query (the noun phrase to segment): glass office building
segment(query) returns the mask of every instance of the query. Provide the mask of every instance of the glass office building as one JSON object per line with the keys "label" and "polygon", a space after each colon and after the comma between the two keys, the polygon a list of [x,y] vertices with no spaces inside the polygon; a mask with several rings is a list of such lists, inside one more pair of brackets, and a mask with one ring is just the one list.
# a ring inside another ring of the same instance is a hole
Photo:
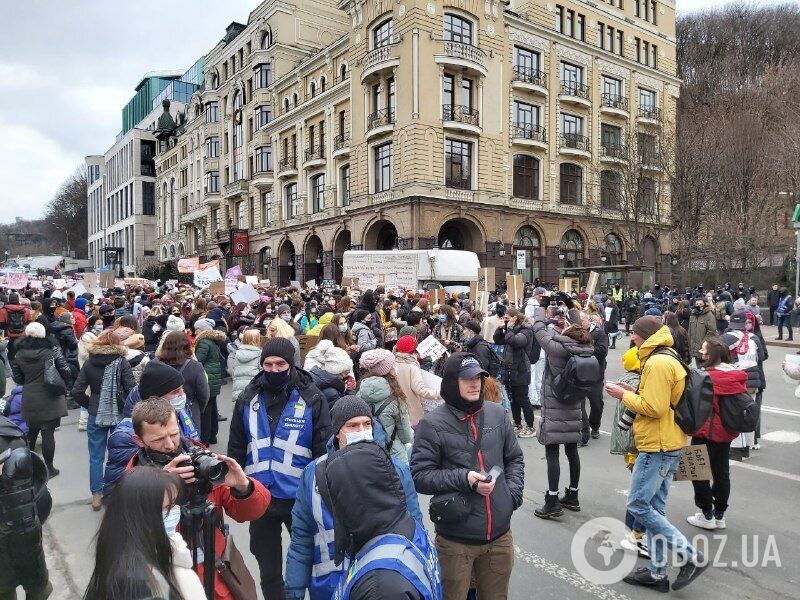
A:
{"label": "glass office building", "polygon": [[171,82],[152,100],[152,109],[158,108],[164,99],[169,99],[188,104],[192,94],[203,84],[203,70],[205,63],[205,57],[201,57],[198,61],[191,66],[179,79]]}

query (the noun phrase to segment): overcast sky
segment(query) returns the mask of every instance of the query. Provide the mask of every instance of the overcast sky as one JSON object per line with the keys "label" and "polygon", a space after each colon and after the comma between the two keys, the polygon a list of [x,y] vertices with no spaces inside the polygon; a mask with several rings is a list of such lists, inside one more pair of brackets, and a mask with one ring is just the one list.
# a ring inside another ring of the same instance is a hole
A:
{"label": "overcast sky", "polygon": [[[113,143],[115,134],[121,130],[121,109],[134,94],[134,87],[146,71],[188,68],[223,36],[226,25],[235,20],[244,22],[259,0],[75,0],[27,0],[20,2],[0,0],[0,23],[4,24],[0,45],[0,222],[10,222],[16,217],[37,218],[60,184],[90,154],[103,154]],[[679,12],[725,5],[726,0],[678,0]]]}

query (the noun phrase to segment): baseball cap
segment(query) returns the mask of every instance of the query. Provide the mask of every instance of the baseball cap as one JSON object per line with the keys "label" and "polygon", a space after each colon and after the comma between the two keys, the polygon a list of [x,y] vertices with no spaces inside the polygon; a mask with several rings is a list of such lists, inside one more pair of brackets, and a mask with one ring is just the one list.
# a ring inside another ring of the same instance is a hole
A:
{"label": "baseball cap", "polygon": [[467,356],[462,359],[458,374],[458,379],[471,379],[478,375],[487,376],[490,374],[483,369],[477,359],[473,356]]}

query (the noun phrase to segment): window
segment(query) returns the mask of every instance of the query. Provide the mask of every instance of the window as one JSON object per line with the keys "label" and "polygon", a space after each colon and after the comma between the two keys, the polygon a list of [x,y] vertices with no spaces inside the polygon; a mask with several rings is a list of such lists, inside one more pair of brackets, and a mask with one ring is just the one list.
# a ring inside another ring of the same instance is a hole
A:
{"label": "window", "polygon": [[256,172],[271,172],[273,168],[271,151],[271,147],[260,147],[255,149],[255,168]]}
{"label": "window", "polygon": [[598,23],[599,27],[598,38],[598,45],[603,49],[622,56],[623,34],[621,30],[603,23]]}
{"label": "window", "polygon": [[653,24],[657,24],[657,0],[650,0],[650,19]]}
{"label": "window", "polygon": [[622,263],[622,254],[623,252],[621,239],[616,234],[610,233],[605,236],[603,250],[609,265],[617,265]]}
{"label": "window", "polygon": [[458,140],[445,139],[445,183],[446,187],[462,189],[471,189],[472,173],[471,163],[472,147],[471,143]]}
{"label": "window", "polygon": [[262,226],[266,226],[271,224],[273,218],[272,215],[273,191],[262,192]]}
{"label": "window", "polygon": [[346,64],[342,64],[340,68],[340,80],[342,81],[346,78],[347,72],[347,66]]}
{"label": "window", "polygon": [[653,68],[657,68],[658,50],[658,46],[654,44],[651,47],[651,53],[649,65]]}
{"label": "window", "polygon": [[616,33],[617,43],[615,52],[620,56],[624,56],[624,36],[622,31],[619,29]]}
{"label": "window", "polygon": [[601,208],[615,210],[621,209],[621,176],[619,172],[610,170],[605,170],[601,172],[601,187],[600,191],[601,199]]}
{"label": "window", "polygon": [[656,192],[655,183],[652,178],[642,176],[638,178],[637,193],[637,211],[640,216],[653,216],[656,212]]}
{"label": "window", "polygon": [[573,64],[565,62],[561,62],[560,69],[561,81],[570,90],[575,91],[583,82],[583,68]]}
{"label": "window", "polygon": [[144,215],[155,215],[155,184],[151,182],[142,182],[143,201],[142,208]]}
{"label": "window", "polygon": [[540,62],[540,55],[536,52],[524,48],[516,47],[514,49],[514,67],[516,71],[524,76],[531,77],[538,74]]}
{"label": "window", "polygon": [[338,119],[338,128],[339,134],[343,139],[345,136],[345,120],[346,114],[344,110],[339,112]]}
{"label": "window", "polygon": [[269,87],[271,84],[271,65],[268,63],[264,64],[261,64],[256,67],[255,74],[256,88],[261,89]]}
{"label": "window", "polygon": [[219,193],[219,171],[211,171],[206,173],[204,177],[204,189],[205,193]]}
{"label": "window", "polygon": [[204,151],[204,158],[215,158],[219,157],[219,141],[220,141],[218,136],[214,136],[212,137],[206,138],[205,142]]}
{"label": "window", "polygon": [[472,23],[468,20],[457,15],[449,14],[445,14],[444,19],[444,40],[451,41],[465,44],[472,45]]}
{"label": "window", "polygon": [[315,126],[311,124],[308,128],[309,143],[309,147],[308,149],[313,153],[315,146]]}
{"label": "window", "polygon": [[623,95],[622,82],[618,79],[604,75],[602,77],[602,89],[603,99],[607,101],[612,102],[620,99]]}
{"label": "window", "polygon": [[584,252],[584,244],[583,239],[579,232],[573,229],[566,232],[562,238],[560,246],[562,255],[564,256],[563,262],[564,268],[577,268],[583,266]]}
{"label": "window", "polygon": [[292,183],[284,187],[285,212],[287,220],[288,219],[296,217],[298,212],[298,206],[297,183]]}
{"label": "window", "polygon": [[515,101],[514,106],[514,137],[522,137],[526,139],[537,139],[541,141],[545,141],[543,133],[539,126],[539,107],[521,102]]}
{"label": "window", "polygon": [[389,113],[391,122],[394,123],[394,118],[396,106],[395,83],[394,78],[390,78],[387,83],[388,87],[387,106]]}
{"label": "window", "polygon": [[620,127],[603,123],[601,126],[601,145],[605,148],[611,148],[616,149],[621,147],[622,131]]}
{"label": "window", "polygon": [[374,193],[377,193],[389,190],[391,186],[392,152],[392,143],[390,142],[375,147],[373,151],[374,153]]}
{"label": "window", "polygon": [[560,167],[560,202],[567,204],[582,204],[582,169],[577,165],[570,163],[562,163]]}
{"label": "window", "polygon": [[638,93],[639,101],[639,105],[640,109],[652,110],[656,108],[656,94],[654,91],[642,88],[639,88]]}
{"label": "window", "polygon": [[454,91],[455,79],[453,75],[445,74],[443,77],[443,104],[447,107],[451,107],[455,105],[455,98]]}
{"label": "window", "polygon": [[579,136],[583,135],[583,118],[566,113],[561,113],[561,131],[564,136]]}
{"label": "window", "polygon": [[383,47],[391,44],[393,23],[391,18],[376,26],[373,32],[373,48]]}
{"label": "window", "polygon": [[246,218],[246,201],[241,201],[236,204],[237,216],[237,228],[243,229],[247,227]]}
{"label": "window", "polygon": [[316,95],[316,84],[315,82],[311,82],[310,87],[310,94],[311,98],[314,98]]}
{"label": "window", "polygon": [[556,10],[556,21],[555,25],[556,31],[560,33],[564,33],[564,10],[563,6],[557,5]]}
{"label": "window", "polygon": [[530,155],[518,154],[514,156],[513,187],[513,195],[517,197],[535,200],[539,200],[539,161]]}
{"label": "window", "polygon": [[254,121],[253,121],[255,130],[258,130],[266,126],[271,120],[271,106],[263,105],[256,107],[254,115]]}
{"label": "window", "polygon": [[320,92],[324,92],[326,89],[326,78],[325,76],[321,76],[320,81]]}
{"label": "window", "polygon": [[298,105],[299,98],[297,93],[295,91],[292,96],[292,104],[295,109]]}
{"label": "window", "polygon": [[311,179],[312,201],[312,213],[318,213],[325,209],[325,201],[324,197],[325,189],[325,174],[319,174]]}
{"label": "window", "polygon": [[215,226],[215,228],[218,232],[221,228],[221,211],[218,207],[217,209],[213,209],[212,214],[212,220]]}
{"label": "window", "polygon": [[289,111],[290,102],[289,101],[288,97],[286,98],[284,98],[284,113]]}
{"label": "window", "polygon": [[341,167],[340,173],[341,205],[347,207],[350,203],[350,169],[349,164]]}
{"label": "window", "polygon": [[638,64],[642,62],[641,57],[641,39],[637,37],[635,39],[635,60]]}
{"label": "window", "polygon": [[642,163],[649,164],[654,162],[657,158],[657,141],[655,136],[638,132],[637,137],[637,143],[639,156]]}
{"label": "window", "polygon": [[216,101],[206,103],[206,123],[212,123],[219,122],[219,103]]}
{"label": "window", "polygon": [[271,43],[271,36],[269,31],[265,31],[261,40],[261,49],[267,49],[270,47]]}
{"label": "window", "polygon": [[578,14],[577,17],[576,24],[575,33],[574,37],[581,41],[585,41],[585,18],[583,14]]}
{"label": "window", "polygon": [[319,144],[320,152],[324,154],[325,148],[325,130],[326,124],[324,120],[319,122]]}

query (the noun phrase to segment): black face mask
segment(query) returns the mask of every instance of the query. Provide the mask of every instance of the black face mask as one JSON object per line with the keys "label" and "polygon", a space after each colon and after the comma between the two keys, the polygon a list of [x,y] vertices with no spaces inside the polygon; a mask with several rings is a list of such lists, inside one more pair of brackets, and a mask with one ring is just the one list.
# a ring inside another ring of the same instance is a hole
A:
{"label": "black face mask", "polygon": [[179,448],[174,454],[169,454],[156,451],[144,446],[143,451],[144,455],[153,463],[159,466],[164,467],[181,453]]}
{"label": "black face mask", "polygon": [[271,372],[267,372],[265,371],[263,375],[265,383],[272,389],[281,389],[288,383],[291,371],[291,367],[285,371]]}
{"label": "black face mask", "polygon": [[700,314],[703,310],[704,307],[700,307],[697,306],[693,307],[693,312],[696,314]]}

